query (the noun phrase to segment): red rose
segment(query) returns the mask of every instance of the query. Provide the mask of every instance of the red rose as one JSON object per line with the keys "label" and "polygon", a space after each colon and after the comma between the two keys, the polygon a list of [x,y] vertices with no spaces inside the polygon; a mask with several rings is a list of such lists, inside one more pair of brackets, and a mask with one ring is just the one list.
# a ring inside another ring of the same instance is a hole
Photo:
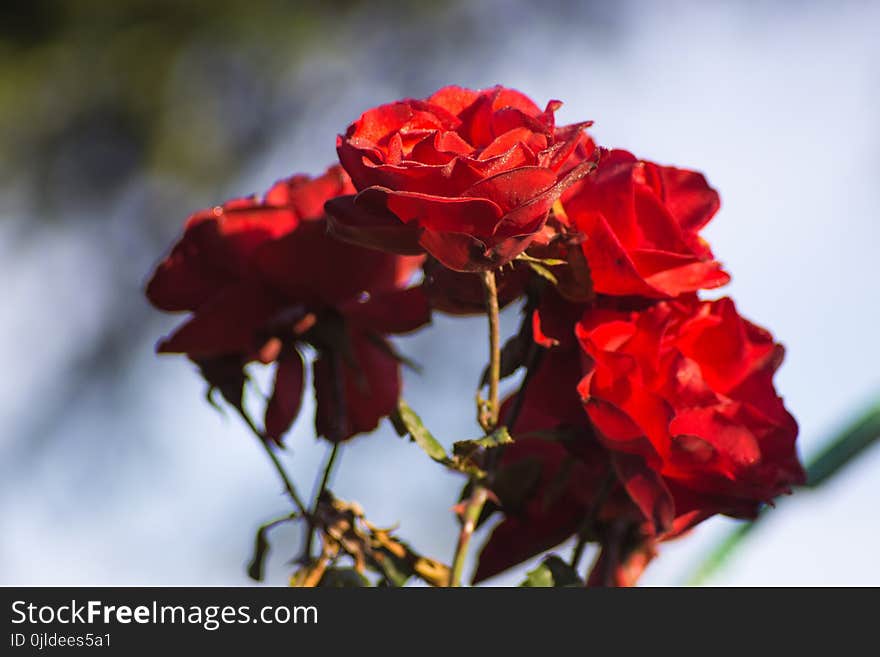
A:
{"label": "red rose", "polygon": [[479,91],[447,86],[425,100],[401,100],[367,111],[337,139],[337,154],[359,193],[334,199],[327,204],[331,230],[342,239],[389,252],[409,254],[427,251],[446,266],[457,271],[478,271],[502,266],[524,250],[543,225],[552,206],[564,190],[592,170],[594,163],[581,160],[575,167],[570,159],[577,145],[587,139],[582,130],[588,123],[556,128],[553,113],[561,103],[552,100],[543,111],[520,92],[500,87]]}
{"label": "red rose", "polygon": [[[279,441],[296,417],[303,390],[303,360],[298,348],[307,341],[320,351],[314,367],[318,433],[334,441],[372,430],[395,407],[400,385],[398,364],[383,335],[411,330],[429,321],[427,302],[420,289],[406,289],[406,285],[421,259],[394,256],[339,242],[327,236],[323,207],[326,200],[352,190],[349,179],[337,166],[318,179],[296,176],[275,184],[262,200],[255,198],[240,199],[194,214],[187,222],[183,236],[157,268],[147,287],[147,297],[161,310],[193,312],[190,318],[158,347],[158,352],[185,353],[199,363],[212,385],[226,386],[234,399],[235,371],[249,361],[278,362],[273,393],[266,409],[265,426],[266,436]],[[340,386],[329,385],[330,380],[340,380]]]}
{"label": "red rose", "polygon": [[666,298],[726,284],[730,280],[697,232],[716,214],[720,205],[719,196],[699,173],[638,160],[631,154],[620,149],[602,153],[596,173],[567,189],[562,200],[565,216],[557,218],[586,235],[581,247],[588,261],[594,289],[598,293],[623,296],[636,295],[651,298]]}
{"label": "red rose", "polygon": [[[556,546],[587,527],[602,549],[588,581],[592,585],[632,585],[653,557],[658,543],[677,537],[706,518],[718,514],[752,518],[760,505],[805,479],[793,446],[797,427],[773,389],[772,378],[783,352],[767,332],[738,317],[731,301],[701,302],[692,297],[651,305],[635,304],[640,310],[621,310],[624,304],[604,297],[597,306],[569,302],[549,288],[532,317],[533,340],[544,349],[537,368],[528,380],[518,418],[509,428],[516,442],[505,448],[501,461],[498,495],[504,515],[482,550],[475,578],[477,582]],[[526,488],[511,503],[506,473],[517,476]],[[507,400],[501,416],[505,422],[514,398]]]}
{"label": "red rose", "polygon": [[687,296],[674,301],[661,302],[644,311],[626,312],[598,308],[587,311],[575,329],[587,360],[587,374],[578,387],[598,437],[613,454],[618,476],[658,533],[667,531],[685,510],[695,517],[717,512],[741,517],[754,515],[759,505],[803,482],[805,476],[794,448],[798,427],[774,389],[772,378],[783,357],[783,349],[765,330],[741,318],[730,298],[707,303]]}

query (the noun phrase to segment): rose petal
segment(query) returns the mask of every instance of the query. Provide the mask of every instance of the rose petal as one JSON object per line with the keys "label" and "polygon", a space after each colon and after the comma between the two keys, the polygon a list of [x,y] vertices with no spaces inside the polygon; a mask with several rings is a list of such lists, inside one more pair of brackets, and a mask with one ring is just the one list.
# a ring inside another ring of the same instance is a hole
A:
{"label": "rose petal", "polygon": [[481,198],[448,198],[408,192],[396,192],[389,189],[375,188],[386,194],[386,207],[406,224],[414,223],[426,229],[439,232],[446,231],[463,233],[477,237],[488,237],[492,234],[502,214],[501,208],[492,200]]}
{"label": "rose petal", "polygon": [[348,176],[339,165],[331,167],[324,175],[314,179],[307,176],[298,175],[278,182],[266,193],[265,201],[267,205],[290,207],[300,219],[313,219],[320,218],[324,213],[324,204],[327,199],[344,194],[353,194],[354,189]]}
{"label": "rose petal", "polygon": [[415,255],[425,252],[418,242],[422,229],[417,226],[403,224],[398,217],[388,211],[385,206],[386,194],[381,190],[367,189],[356,196],[343,196],[332,199],[325,204],[328,215],[328,232],[336,238],[357,245],[390,253]]}
{"label": "rose petal", "polygon": [[265,430],[267,437],[280,444],[282,436],[291,426],[299,411],[303,394],[304,380],[304,370],[302,358],[297,349],[292,349],[283,355],[277,366],[272,394],[266,407],[265,416]]}
{"label": "rose petal", "polygon": [[366,300],[354,300],[340,307],[340,311],[350,325],[372,330],[384,334],[398,334],[410,332],[430,322],[430,307],[422,286],[407,289],[373,294]]}
{"label": "rose petal", "polygon": [[261,244],[295,229],[298,222],[295,215],[289,210],[258,206],[252,198],[228,202],[224,207],[199,212],[188,219],[184,234],[168,256],[160,263],[147,286],[146,295],[158,309],[169,311],[194,310],[227,285],[246,275],[251,257]]}
{"label": "rose petal", "polygon": [[652,528],[653,534],[661,534],[671,527],[675,513],[675,509],[672,496],[661,476],[654,470],[646,465],[642,458],[634,456],[615,453],[612,457],[612,462],[618,478],[623,485],[633,502],[637,505]]}
{"label": "rose petal", "polygon": [[185,353],[196,359],[200,359],[229,354],[251,354],[258,349],[262,341],[258,334],[260,329],[278,309],[278,301],[265,288],[255,281],[244,281],[228,287],[210,301],[202,305],[189,321],[179,328],[169,337],[161,341],[156,349],[160,353]]}
{"label": "rose petal", "polygon": [[463,196],[471,198],[483,198],[491,201],[500,208],[502,213],[507,213],[529,202],[549,189],[556,183],[556,174],[549,169],[538,167],[521,167],[513,170],[504,172],[480,181],[464,192]]}
{"label": "rose petal", "polygon": [[393,287],[399,274],[396,259],[379,251],[361,248],[326,236],[326,222],[318,220],[304,223],[294,232],[278,240],[265,244],[255,258],[258,270],[265,281],[290,299],[305,303],[312,303],[332,306],[350,300],[362,292]]}
{"label": "rose petal", "polygon": [[504,520],[495,527],[486,543],[480,552],[477,566],[472,583],[479,583],[560,544],[577,531],[582,512],[576,505],[563,503],[555,505],[544,514],[525,518],[511,517]]}
{"label": "rose petal", "polygon": [[672,167],[662,166],[645,162],[646,176],[656,184],[658,191],[666,206],[685,231],[696,231],[706,225],[717,212],[720,207],[720,198],[716,190],[710,187],[705,177],[698,172]]}
{"label": "rose petal", "polygon": [[356,332],[351,340],[354,362],[348,364],[341,355],[321,353],[314,364],[314,382],[317,404],[315,421],[317,434],[333,442],[348,440],[357,434],[371,432],[378,426],[380,420],[390,414],[397,404],[400,388],[400,377],[399,364],[390,353],[390,347],[383,348],[375,342],[382,338],[370,338],[366,333]]}

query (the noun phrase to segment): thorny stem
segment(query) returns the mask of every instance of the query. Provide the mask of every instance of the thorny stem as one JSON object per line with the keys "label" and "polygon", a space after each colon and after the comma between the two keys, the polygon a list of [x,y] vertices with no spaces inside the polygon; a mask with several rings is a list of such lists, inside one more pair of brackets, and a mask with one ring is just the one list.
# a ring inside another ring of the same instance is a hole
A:
{"label": "thorny stem", "polygon": [[330,436],[333,446],[328,457],[321,479],[314,496],[313,511],[307,518],[307,526],[300,562],[307,565],[311,563],[312,557],[312,546],[315,529],[315,517],[321,500],[325,492],[338,454],[340,441],[343,437],[347,414],[346,403],[342,354],[334,350],[329,355],[334,381],[333,393],[334,399],[334,412],[331,421]]}
{"label": "thorny stem", "polygon": [[[499,415],[500,347],[500,326],[497,288],[494,272],[490,270],[482,273],[483,286],[485,291],[486,309],[489,321],[489,396],[485,413],[482,408],[479,413],[482,427],[487,434],[497,428]],[[488,490],[482,483],[474,482],[473,491],[465,506],[462,516],[462,524],[452,564],[450,579],[450,587],[460,587],[467,550],[488,495]]]}
{"label": "thorny stem", "polygon": [[489,347],[490,351],[489,370],[489,388],[488,411],[485,429],[487,433],[497,428],[499,413],[500,350],[500,325],[497,289],[494,271],[485,271],[482,275],[486,301],[486,308],[489,321]]}
{"label": "thorny stem", "polygon": [[280,477],[283,483],[286,492],[297,508],[300,514],[306,517],[310,517],[306,508],[284,468],[282,464],[264,436],[256,426],[243,408],[239,406],[236,410],[264,448]]}
{"label": "thorny stem", "polygon": [[334,443],[327,461],[325,467],[324,471],[316,497],[316,501],[322,497],[328,485],[332,471],[340,449],[340,443]]}
{"label": "thorny stem", "polygon": [[462,524],[452,565],[450,580],[450,587],[460,587],[467,549],[488,494],[488,489],[481,484],[477,483],[465,508],[462,519]]}
{"label": "thorny stem", "polygon": [[326,491],[340,448],[340,444],[337,441],[332,447],[326,463],[320,483],[315,494],[313,512],[309,517],[308,521],[306,534],[303,548],[302,561],[308,563],[311,559],[311,550],[315,529],[315,525],[313,517],[318,511],[318,506]]}

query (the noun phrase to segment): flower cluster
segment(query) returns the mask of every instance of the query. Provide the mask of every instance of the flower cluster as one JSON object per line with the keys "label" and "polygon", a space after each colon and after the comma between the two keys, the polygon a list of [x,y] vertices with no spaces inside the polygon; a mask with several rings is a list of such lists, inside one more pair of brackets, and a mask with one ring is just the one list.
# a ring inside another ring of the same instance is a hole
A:
{"label": "flower cluster", "polygon": [[399,407],[401,359],[386,336],[415,330],[429,322],[431,310],[458,315],[486,312],[484,276],[491,275],[500,307],[522,299],[525,315],[521,330],[505,345],[502,378],[524,368],[523,385],[494,410],[514,442],[487,448],[471,481],[489,490],[486,510],[503,515],[482,550],[474,579],[479,582],[574,537],[601,546],[587,583],[602,585],[631,585],[656,552],[657,545],[717,513],[745,519],[805,478],[794,447],[798,427],[774,389],[773,376],[784,354],[769,332],[741,317],[731,299],[701,300],[698,292],[723,286],[730,278],[699,233],[720,208],[719,196],[699,172],[647,162],[626,151],[597,146],[588,131],[591,121],[558,127],[553,116],[561,103],[551,100],[543,110],[520,92],[500,87],[479,91],[447,86],[424,100],[403,100],[368,110],[336,139],[340,165],[314,180],[300,175],[277,183],[261,198],[237,199],[189,217],[183,235],[149,281],[147,296],[161,310],[191,312],[190,318],[158,347],[160,352],[184,353],[197,363],[209,384],[240,410],[248,362],[277,363],[273,390],[267,403],[262,437],[279,443],[298,413],[304,386],[304,354],[312,360],[317,434],[335,443],[372,430]]}
{"label": "flower cluster", "polygon": [[185,353],[199,365],[208,382],[240,409],[245,365],[252,361],[277,362],[273,391],[265,409],[265,435],[278,443],[297,415],[304,388],[303,346],[311,345],[318,353],[312,367],[317,403],[315,423],[317,434],[335,442],[375,429],[395,406],[400,392],[400,366],[386,335],[414,330],[429,321],[429,308],[422,288],[406,286],[422,258],[395,256],[354,247],[326,236],[325,201],[352,190],[347,174],[336,166],[317,179],[297,176],[276,183],[262,198],[244,198],[193,214],[186,222],[183,236],[159,266],[147,286],[147,296],[156,307],[168,311],[190,311],[193,315],[173,334],[158,344],[159,353]]}

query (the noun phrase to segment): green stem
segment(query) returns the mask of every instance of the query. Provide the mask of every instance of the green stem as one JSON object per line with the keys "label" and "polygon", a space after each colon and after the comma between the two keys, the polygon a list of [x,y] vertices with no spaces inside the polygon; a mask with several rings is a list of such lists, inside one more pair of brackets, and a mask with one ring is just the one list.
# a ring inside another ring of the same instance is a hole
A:
{"label": "green stem", "polygon": [[[487,434],[497,428],[499,415],[500,349],[500,324],[497,288],[494,272],[484,271],[482,277],[485,293],[486,307],[489,323],[489,396],[485,413],[481,410],[479,414],[482,427]],[[480,482],[474,481],[473,490],[462,514],[462,525],[452,563],[450,578],[450,587],[460,587],[461,583],[468,547],[488,495],[488,489]]]}
{"label": "green stem", "polygon": [[489,364],[489,405],[486,432],[490,432],[497,428],[499,412],[500,352],[500,325],[499,308],[495,275],[493,271],[485,271],[482,275],[486,301],[486,307],[489,323],[489,351],[490,355]]}
{"label": "green stem", "polygon": [[450,587],[460,587],[468,547],[483,507],[487,498],[488,490],[482,485],[477,483],[463,513],[462,524],[451,569]]}
{"label": "green stem", "polygon": [[307,529],[304,541],[302,560],[305,564],[311,561],[311,550],[315,529],[314,515],[317,513],[319,504],[327,489],[332,472],[340,450],[340,443],[333,443],[330,453],[326,462],[321,481],[315,494],[314,501],[313,512],[309,516],[307,522]]}
{"label": "green stem", "polygon": [[309,517],[309,514],[296,489],[277,456],[264,436],[256,426],[242,407],[237,407],[239,414],[263,447],[273,464],[283,483],[286,492],[302,516]]}
{"label": "green stem", "polygon": [[330,477],[340,450],[340,443],[334,443],[324,469],[322,478],[316,497],[316,502],[321,498],[326,490],[329,483]]}

